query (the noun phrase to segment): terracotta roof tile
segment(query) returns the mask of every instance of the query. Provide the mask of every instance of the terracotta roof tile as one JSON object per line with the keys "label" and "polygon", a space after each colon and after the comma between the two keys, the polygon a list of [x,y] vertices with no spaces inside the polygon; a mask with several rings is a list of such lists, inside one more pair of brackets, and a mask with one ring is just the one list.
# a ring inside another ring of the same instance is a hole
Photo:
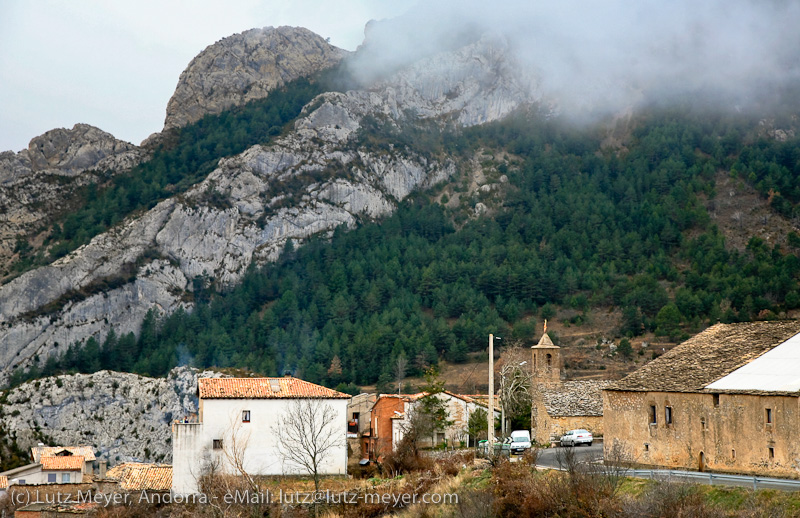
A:
{"label": "terracotta roof tile", "polygon": [[83,456],[72,455],[70,456],[53,456],[41,457],[40,462],[42,466],[42,470],[53,471],[82,471],[85,460]]}
{"label": "terracotta roof tile", "polygon": [[111,479],[118,480],[120,484],[120,488],[127,491],[140,491],[144,490],[161,491],[167,491],[171,489],[172,483],[172,465],[167,465],[130,462],[116,466],[108,471],[106,476]]}
{"label": "terracotta roof tile", "polygon": [[7,476],[0,476],[0,490],[4,490],[8,488],[8,480]]}
{"label": "terracotta roof tile", "polygon": [[32,447],[31,449],[34,462],[39,462],[40,458],[43,457],[55,456],[57,454],[66,450],[73,455],[79,455],[84,457],[86,461],[92,461],[96,460],[94,452],[91,446],[81,445],[79,446],[40,446]]}
{"label": "terracotta roof tile", "polygon": [[292,377],[282,377],[278,378],[198,378],[198,385],[199,397],[205,399],[218,398],[261,399],[286,398],[315,398],[338,399],[350,399],[351,396],[325,387]]}
{"label": "terracotta roof tile", "polygon": [[717,324],[693,337],[619,381],[607,387],[605,390],[630,391],[708,392],[704,387],[748,363],[800,332],[800,321],[774,321],[731,324]]}

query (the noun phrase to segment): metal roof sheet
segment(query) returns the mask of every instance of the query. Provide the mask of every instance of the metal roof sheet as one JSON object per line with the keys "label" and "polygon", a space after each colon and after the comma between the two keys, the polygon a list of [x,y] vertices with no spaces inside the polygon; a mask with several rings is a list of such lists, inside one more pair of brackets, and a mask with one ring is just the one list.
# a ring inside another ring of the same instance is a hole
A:
{"label": "metal roof sheet", "polygon": [[792,336],[792,337],[745,365],[735,370],[729,374],[710,384],[706,388],[712,390],[751,390],[785,392],[800,391],[800,334]]}

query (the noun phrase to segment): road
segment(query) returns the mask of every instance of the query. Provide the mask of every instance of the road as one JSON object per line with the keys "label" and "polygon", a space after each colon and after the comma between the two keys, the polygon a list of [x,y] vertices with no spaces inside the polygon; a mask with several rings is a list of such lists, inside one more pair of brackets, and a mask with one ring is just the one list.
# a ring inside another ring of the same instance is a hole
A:
{"label": "road", "polygon": [[[627,476],[642,478],[650,478],[664,481],[698,483],[703,484],[747,487],[754,489],[775,489],[787,491],[800,491],[800,481],[765,477],[754,477],[750,475],[741,475],[673,470],[647,469],[627,470]],[[565,469],[570,463],[577,464],[596,464],[602,461],[603,455],[603,443],[596,441],[590,447],[582,446],[567,448],[548,448],[539,450],[536,466],[548,468]],[[568,457],[573,454],[572,460]]]}
{"label": "road", "polygon": [[603,457],[603,443],[595,440],[591,446],[586,446],[547,448],[539,450],[537,465],[539,466],[558,469],[566,467],[565,465],[569,460],[569,455],[574,455],[574,462],[583,464],[601,461]]}

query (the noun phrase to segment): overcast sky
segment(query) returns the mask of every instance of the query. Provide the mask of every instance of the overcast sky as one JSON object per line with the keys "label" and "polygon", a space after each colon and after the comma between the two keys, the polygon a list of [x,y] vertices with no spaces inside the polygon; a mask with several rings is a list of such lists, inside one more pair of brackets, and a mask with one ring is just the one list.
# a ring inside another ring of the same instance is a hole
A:
{"label": "overcast sky", "polygon": [[175,88],[180,74],[194,56],[221,38],[252,28],[283,25],[302,26],[331,39],[331,44],[353,51],[363,40],[363,31],[366,21],[397,16],[408,9],[413,0],[189,0],[0,0],[0,151],[25,149],[32,138],[54,128],[71,127],[77,123],[88,123],[113,134],[118,138],[138,144],[149,135],[162,129],[167,103]]}

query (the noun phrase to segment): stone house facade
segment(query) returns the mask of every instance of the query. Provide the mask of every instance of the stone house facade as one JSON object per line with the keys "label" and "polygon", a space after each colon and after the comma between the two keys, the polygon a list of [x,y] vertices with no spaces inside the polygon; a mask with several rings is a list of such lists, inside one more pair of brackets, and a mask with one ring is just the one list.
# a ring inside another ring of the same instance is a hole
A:
{"label": "stone house facade", "polygon": [[800,477],[800,442],[797,437],[800,422],[800,321],[778,321],[714,325],[604,390],[605,424],[605,454],[607,458],[621,452],[638,464],[679,468],[778,476]]}
{"label": "stone house facade", "polygon": [[555,443],[566,431],[580,428],[589,430],[595,437],[602,437],[604,433],[603,397],[602,390],[612,382],[607,380],[575,380],[552,384],[534,385],[532,392],[532,422],[536,423],[532,437],[538,444],[546,445]]}

